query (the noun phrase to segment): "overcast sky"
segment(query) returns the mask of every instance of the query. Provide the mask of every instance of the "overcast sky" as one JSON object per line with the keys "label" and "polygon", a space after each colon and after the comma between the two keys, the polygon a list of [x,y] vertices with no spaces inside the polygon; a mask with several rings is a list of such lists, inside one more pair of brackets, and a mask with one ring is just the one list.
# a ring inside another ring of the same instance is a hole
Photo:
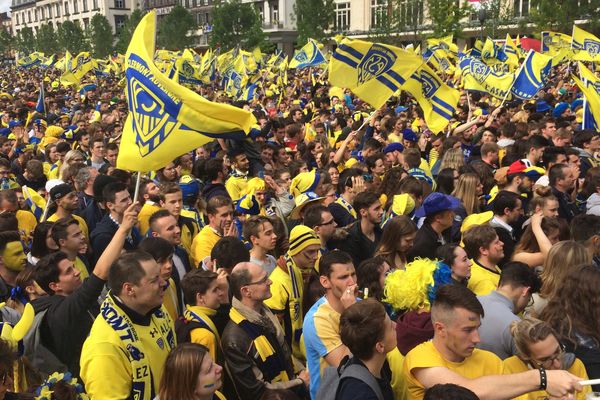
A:
{"label": "overcast sky", "polygon": [[0,12],[10,11],[9,10],[11,2],[11,0],[0,0]]}

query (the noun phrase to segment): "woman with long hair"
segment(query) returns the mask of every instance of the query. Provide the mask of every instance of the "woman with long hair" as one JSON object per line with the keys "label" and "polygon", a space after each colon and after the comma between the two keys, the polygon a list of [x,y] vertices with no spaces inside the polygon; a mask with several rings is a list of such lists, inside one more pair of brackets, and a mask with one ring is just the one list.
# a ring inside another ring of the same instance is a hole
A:
{"label": "woman with long hair", "polygon": [[226,398],[218,391],[222,386],[222,374],[223,368],[214,362],[207,348],[195,343],[182,343],[170,352],[165,362],[159,389],[159,400],[213,400]]}
{"label": "woman with long hair", "polygon": [[357,275],[357,283],[360,290],[362,290],[365,298],[373,298],[381,302],[383,297],[385,284],[385,279],[390,269],[390,266],[382,256],[375,256],[362,262],[356,271]]}
{"label": "woman with long hair", "polygon": [[451,168],[457,170],[457,171],[462,169],[466,166],[462,149],[458,148],[451,148],[445,152],[443,156],[441,161],[440,170],[447,168]]}
{"label": "woman with long hair", "polygon": [[[559,206],[558,199],[552,194],[551,187],[539,187],[535,189],[534,193],[534,197],[530,200],[529,204],[529,208],[532,215],[536,213],[541,212],[544,217],[558,217],[558,210]],[[528,222],[524,223],[528,225]]]}
{"label": "woman with long hair", "polygon": [[52,222],[45,221],[37,224],[36,228],[34,230],[32,240],[31,251],[27,254],[27,259],[30,264],[34,265],[43,257],[53,252],[58,250],[58,246],[54,241],[51,235],[51,229],[54,223]]}
{"label": "woman with long hair", "polygon": [[386,224],[383,230],[382,236],[377,249],[374,255],[381,256],[387,262],[392,270],[397,269],[404,269],[407,262],[407,257],[408,251],[412,248],[417,230],[416,224],[408,217],[404,215],[400,215],[389,220]]}
{"label": "woman with long hair", "polygon": [[451,238],[453,242],[459,242],[461,234],[460,229],[463,221],[467,216],[475,213],[479,213],[480,207],[480,198],[483,194],[483,186],[478,175],[474,173],[466,173],[459,176],[454,189],[451,195],[460,200],[460,206],[453,210],[455,211],[456,217],[453,223],[451,234]]}
{"label": "woman with long hair", "polygon": [[532,268],[536,268],[542,265],[552,245],[560,241],[570,239],[570,231],[568,225],[563,219],[542,217],[541,211],[532,216],[531,222],[522,235],[520,240],[515,247],[512,257],[512,261],[517,261],[522,262],[528,265]]}
{"label": "woman with long hair", "polygon": [[542,283],[541,291],[532,295],[534,303],[530,311],[535,314],[539,314],[547,304],[549,300],[555,296],[559,282],[563,281],[571,268],[576,265],[585,264],[592,262],[592,257],[589,251],[583,245],[571,240],[559,242],[553,245],[543,263],[543,269],[540,276]]}
{"label": "woman with long hair", "polygon": [[458,172],[451,168],[445,168],[439,172],[436,179],[437,185],[437,190],[435,191],[445,194],[450,195],[454,190],[456,182],[460,176]]}
{"label": "woman with long hair", "polygon": [[[600,270],[594,264],[583,264],[570,269],[563,280],[558,283],[556,295],[550,299],[547,305],[540,314],[539,318],[547,322],[559,334],[559,339],[565,346],[567,352],[572,352],[583,362],[590,377],[600,377]],[[595,391],[600,390],[600,385],[595,385],[591,387]]]}

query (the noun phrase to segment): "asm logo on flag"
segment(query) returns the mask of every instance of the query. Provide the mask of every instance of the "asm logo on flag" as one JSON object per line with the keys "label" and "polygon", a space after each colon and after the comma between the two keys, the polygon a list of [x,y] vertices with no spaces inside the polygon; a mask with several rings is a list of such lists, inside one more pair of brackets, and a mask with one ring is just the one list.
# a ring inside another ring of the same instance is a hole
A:
{"label": "asm logo on flag", "polygon": [[594,40],[589,39],[585,39],[583,43],[583,49],[588,52],[588,53],[594,57],[599,54],[600,54],[600,43]]}
{"label": "asm logo on flag", "polygon": [[79,68],[88,63],[91,61],[91,56],[89,56],[79,55],[76,60],[76,64],[72,71],[75,71],[79,69]]}
{"label": "asm logo on flag", "polygon": [[178,114],[182,103],[176,103],[157,85],[152,81],[151,77],[143,72],[149,72],[142,63],[138,61],[134,65],[127,69],[128,81],[127,93],[129,98],[130,111],[133,118],[132,128],[136,136],[136,143],[142,157],[149,155],[174,131],[182,125],[170,116]]}
{"label": "asm logo on flag", "polygon": [[422,69],[420,73],[420,78],[422,85],[422,89],[423,95],[427,98],[431,98],[439,88],[441,86],[438,80],[428,72]]}
{"label": "asm logo on flag", "polygon": [[470,65],[470,71],[474,78],[480,83],[485,81],[488,76],[491,72],[491,70],[488,66],[483,63],[479,61],[474,60]]}
{"label": "asm logo on flag", "polygon": [[307,63],[309,60],[308,56],[304,50],[302,50],[294,57],[299,64]]}
{"label": "asm logo on flag", "polygon": [[188,79],[192,79],[194,75],[195,70],[194,70],[193,66],[188,63],[190,62],[184,61],[182,64],[180,73],[186,78]]}
{"label": "asm logo on flag", "polygon": [[374,44],[362,59],[358,66],[358,83],[361,84],[372,79],[376,78],[390,70],[396,61],[397,57],[391,50],[381,45]]}

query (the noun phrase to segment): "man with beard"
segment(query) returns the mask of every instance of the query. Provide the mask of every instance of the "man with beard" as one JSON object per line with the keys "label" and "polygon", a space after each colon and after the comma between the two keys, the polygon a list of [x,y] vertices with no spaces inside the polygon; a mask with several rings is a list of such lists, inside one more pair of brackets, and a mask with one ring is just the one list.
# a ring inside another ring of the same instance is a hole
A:
{"label": "man with beard", "polygon": [[497,265],[504,258],[504,246],[493,227],[488,225],[478,225],[468,229],[463,235],[464,248],[473,263],[471,269],[471,275],[468,282],[468,288],[473,291],[476,295],[481,296],[486,295],[497,288],[500,276],[500,270]]}
{"label": "man with beard", "polygon": [[563,218],[570,222],[580,211],[570,195],[575,186],[577,178],[574,168],[565,164],[557,164],[552,167],[549,172],[549,182],[552,190],[552,194],[559,200],[559,217]]}
{"label": "man with beard", "polygon": [[50,198],[52,202],[56,204],[57,207],[56,212],[48,217],[46,221],[54,222],[60,219],[73,218],[77,221],[87,241],[89,236],[88,227],[84,219],[73,213],[79,208],[79,201],[76,190],[70,184],[60,184],[50,189]]}
{"label": "man with beard", "polygon": [[155,212],[161,209],[159,205],[160,201],[160,188],[155,182],[149,179],[147,179],[142,181],[140,188],[140,197],[144,199],[144,202],[142,206],[138,217],[140,232],[143,236],[147,234],[149,227],[149,219]]}
{"label": "man with beard", "polygon": [[231,199],[220,196],[215,196],[208,201],[206,211],[209,222],[193,239],[191,247],[191,254],[193,261],[194,267],[198,267],[205,257],[210,256],[212,249],[219,239],[225,236],[230,236],[237,237],[237,229],[233,219],[234,213]]}

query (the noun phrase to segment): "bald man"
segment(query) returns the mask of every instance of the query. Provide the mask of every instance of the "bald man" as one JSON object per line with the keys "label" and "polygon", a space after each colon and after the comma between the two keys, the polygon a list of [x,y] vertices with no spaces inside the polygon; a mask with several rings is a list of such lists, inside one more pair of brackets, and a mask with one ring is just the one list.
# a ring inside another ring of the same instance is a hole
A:
{"label": "bald man", "polygon": [[[270,287],[272,283],[267,272],[262,267],[250,262],[236,264],[230,276],[230,285],[233,295],[230,321],[224,330],[221,342],[226,364],[231,375],[235,377],[234,383],[241,400],[260,398],[269,389],[290,389],[305,398],[309,382],[308,374],[301,365],[294,360],[280,324],[277,319],[264,304],[264,300],[271,297]],[[263,345],[265,339],[270,343],[270,349]],[[279,370],[271,366],[280,366]],[[266,357],[266,361],[260,357]]]}

